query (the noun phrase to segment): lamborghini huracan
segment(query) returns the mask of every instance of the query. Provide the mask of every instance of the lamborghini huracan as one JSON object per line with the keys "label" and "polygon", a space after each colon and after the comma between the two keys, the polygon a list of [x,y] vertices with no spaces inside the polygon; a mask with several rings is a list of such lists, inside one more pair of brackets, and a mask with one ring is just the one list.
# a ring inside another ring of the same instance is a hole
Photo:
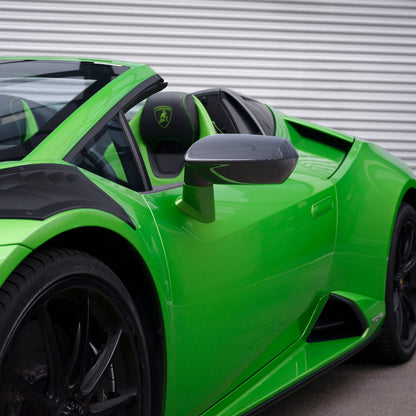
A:
{"label": "lamborghini huracan", "polygon": [[163,90],[167,83],[148,66],[125,62],[68,58],[4,57],[0,62],[0,416],[178,416],[251,415],[364,348],[370,349],[373,359],[400,364],[411,359],[416,347],[416,180],[410,168],[377,145],[282,113],[263,103],[226,88],[212,88],[189,93]]}

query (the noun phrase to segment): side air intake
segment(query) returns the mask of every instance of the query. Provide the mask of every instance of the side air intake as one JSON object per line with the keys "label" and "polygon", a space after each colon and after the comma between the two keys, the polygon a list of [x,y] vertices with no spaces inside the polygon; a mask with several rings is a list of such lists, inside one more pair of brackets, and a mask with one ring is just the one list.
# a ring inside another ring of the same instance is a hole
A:
{"label": "side air intake", "polygon": [[330,294],[328,300],[313,327],[307,339],[307,342],[317,342],[361,336],[368,327],[366,320],[362,313],[356,304],[350,300],[338,295]]}
{"label": "side air intake", "polygon": [[340,150],[346,153],[351,149],[352,145],[353,144],[340,138],[335,135],[318,130],[300,123],[298,123],[292,120],[285,120],[290,125],[296,130],[298,134],[304,138],[311,140],[328,145],[332,147]]}

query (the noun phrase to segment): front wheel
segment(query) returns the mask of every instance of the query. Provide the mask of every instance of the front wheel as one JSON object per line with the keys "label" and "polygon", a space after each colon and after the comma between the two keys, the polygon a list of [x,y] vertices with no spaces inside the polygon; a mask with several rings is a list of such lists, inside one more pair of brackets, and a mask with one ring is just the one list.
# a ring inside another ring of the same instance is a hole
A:
{"label": "front wheel", "polygon": [[0,414],[6,416],[84,416],[88,415],[131,416],[150,415],[150,372],[143,329],[130,296],[115,274],[100,261],[86,254],[72,250],[48,249],[33,254],[26,259],[7,280],[0,290],[0,308],[1,312],[0,331]]}
{"label": "front wheel", "polygon": [[397,216],[392,237],[388,267],[385,298],[386,306],[386,318],[380,335],[374,345],[378,358],[390,363],[402,363],[408,361],[413,355],[416,349],[416,213],[413,207],[406,203],[402,203]]}

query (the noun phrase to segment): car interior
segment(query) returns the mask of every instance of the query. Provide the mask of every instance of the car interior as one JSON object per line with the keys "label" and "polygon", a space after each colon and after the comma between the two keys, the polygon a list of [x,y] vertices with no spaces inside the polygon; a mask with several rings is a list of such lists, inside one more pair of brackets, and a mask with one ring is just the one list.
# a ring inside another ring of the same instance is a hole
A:
{"label": "car interior", "polygon": [[[216,134],[275,134],[275,121],[272,113],[266,105],[228,89],[215,88],[196,92],[192,94],[181,92],[159,92],[149,97],[138,109],[135,115],[130,119],[129,123],[148,171],[153,174],[153,181],[158,185],[181,181],[181,175],[184,164],[184,155],[192,143],[206,136]],[[113,120],[74,158],[73,163],[81,167],[113,181],[137,190],[142,189],[135,179],[134,162],[122,128]],[[26,141],[56,113],[46,106],[17,97],[0,95],[0,111],[2,127],[2,146],[12,146]]]}
{"label": "car interior", "polygon": [[201,138],[209,135],[226,133],[233,134],[260,134],[275,135],[275,121],[272,113],[267,106],[255,100],[240,95],[231,90],[217,88],[189,94],[178,92],[160,92],[151,96],[130,122],[130,126],[139,145],[143,158],[148,160],[154,175],[159,178],[175,178],[181,173],[183,166],[185,153],[192,143]]}

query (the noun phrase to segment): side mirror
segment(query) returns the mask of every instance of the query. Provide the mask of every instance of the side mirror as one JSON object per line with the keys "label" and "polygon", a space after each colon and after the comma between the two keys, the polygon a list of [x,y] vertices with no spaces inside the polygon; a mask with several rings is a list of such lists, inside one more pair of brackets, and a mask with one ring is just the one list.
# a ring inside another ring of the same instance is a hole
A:
{"label": "side mirror", "polygon": [[294,169],[298,159],[298,155],[294,147],[287,139],[270,136],[242,134],[225,134],[223,135],[212,135],[199,140],[190,147],[185,155],[185,175],[182,198],[179,198],[176,204],[183,212],[202,222],[211,222],[215,220],[215,213],[213,189],[213,184],[271,184],[284,182]]}

